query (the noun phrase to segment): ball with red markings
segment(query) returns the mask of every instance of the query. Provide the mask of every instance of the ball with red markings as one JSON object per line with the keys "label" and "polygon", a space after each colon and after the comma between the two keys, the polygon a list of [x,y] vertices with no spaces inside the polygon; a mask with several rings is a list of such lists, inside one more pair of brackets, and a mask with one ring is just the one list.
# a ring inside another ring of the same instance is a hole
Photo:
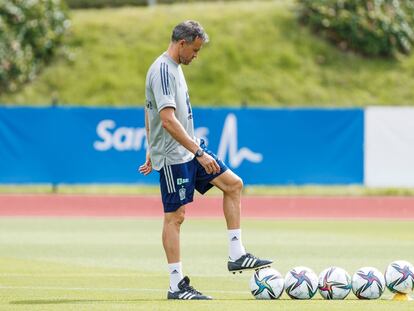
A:
{"label": "ball with red markings", "polygon": [[321,272],[319,276],[319,280],[318,285],[319,292],[324,299],[333,300],[340,300],[346,298],[350,292],[352,287],[351,283],[351,279],[348,273],[344,269],[337,267],[329,267]]}

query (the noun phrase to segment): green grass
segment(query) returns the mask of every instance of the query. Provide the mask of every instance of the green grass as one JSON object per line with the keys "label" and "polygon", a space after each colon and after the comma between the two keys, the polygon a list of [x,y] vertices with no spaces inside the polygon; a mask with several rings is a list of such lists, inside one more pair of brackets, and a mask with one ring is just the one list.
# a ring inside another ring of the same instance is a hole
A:
{"label": "green grass", "polygon": [[[208,302],[172,302],[164,300],[168,283],[167,269],[160,240],[161,219],[106,219],[2,218],[0,222],[0,310],[61,310],[215,310],[300,310],[387,311],[414,310],[414,303],[388,301],[392,294],[387,290],[379,301],[358,301],[352,293],[345,301],[323,301],[318,293],[312,301],[292,301],[284,293],[280,301],[255,301],[247,289],[250,273],[234,276],[226,272],[227,238],[223,220],[188,219],[182,230],[182,259],[185,273],[190,276],[195,286],[206,293],[213,295],[216,300]],[[308,266],[318,273],[328,266],[335,265],[343,267],[351,274],[364,265],[374,266],[383,271],[392,260],[403,259],[414,262],[414,233],[411,222],[394,221],[309,221],[244,220],[243,225],[244,242],[251,252],[277,259],[274,267],[284,274],[291,268],[298,265]]]}
{"label": "green grass", "polygon": [[[370,188],[362,186],[351,185],[347,186],[324,186],[311,185],[307,186],[244,186],[243,195],[274,196],[414,196],[414,189],[410,188]],[[85,194],[90,195],[160,195],[159,186],[144,185],[142,184],[112,184],[106,185],[102,184],[90,185],[66,185],[62,184],[55,187],[51,185],[0,185],[0,194],[60,194],[81,195]],[[222,194],[220,190],[216,188],[212,188],[206,195],[210,195],[214,196]]]}
{"label": "green grass", "polygon": [[36,80],[15,94],[0,94],[0,102],[39,105],[49,104],[55,98],[63,104],[124,106],[129,105],[141,106],[144,100],[144,82],[147,69],[154,59],[167,48],[172,27],[183,20],[198,19],[205,27],[212,41],[200,52],[199,59],[185,69],[193,105],[233,106],[246,101],[249,105],[272,106],[355,106],[378,105],[413,105],[414,85],[414,56],[403,57],[399,60],[369,59],[350,53],[344,54],[297,23],[293,1],[282,0],[277,1],[260,1],[177,4],[151,7],[72,11],[72,33],[68,39],[69,59],[59,58],[42,72]]}

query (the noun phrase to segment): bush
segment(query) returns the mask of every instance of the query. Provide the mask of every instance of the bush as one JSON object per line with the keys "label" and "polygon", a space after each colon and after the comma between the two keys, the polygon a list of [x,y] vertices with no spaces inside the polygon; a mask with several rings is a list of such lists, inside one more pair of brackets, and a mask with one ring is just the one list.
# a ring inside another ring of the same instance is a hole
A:
{"label": "bush", "polygon": [[13,0],[0,0],[0,91],[8,90],[13,91],[17,89],[18,85],[33,79],[41,66],[45,63],[49,61],[56,51],[57,47],[61,44],[63,37],[69,25],[66,12],[59,0],[35,0],[31,1]]}
{"label": "bush", "polygon": [[412,0],[299,0],[300,4],[300,19],[327,38],[337,44],[340,48],[353,50],[369,56],[390,56],[399,53],[407,54],[411,52],[414,42],[414,33],[413,29],[414,17],[414,5]]}

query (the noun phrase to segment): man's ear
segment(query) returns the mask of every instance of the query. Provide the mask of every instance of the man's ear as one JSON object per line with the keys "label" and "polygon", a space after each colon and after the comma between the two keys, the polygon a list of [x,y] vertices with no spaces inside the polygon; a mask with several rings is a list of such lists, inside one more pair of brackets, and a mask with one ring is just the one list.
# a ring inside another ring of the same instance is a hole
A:
{"label": "man's ear", "polygon": [[180,39],[182,40],[178,40],[180,41],[178,42],[181,47],[182,47],[186,44],[186,40],[184,39]]}

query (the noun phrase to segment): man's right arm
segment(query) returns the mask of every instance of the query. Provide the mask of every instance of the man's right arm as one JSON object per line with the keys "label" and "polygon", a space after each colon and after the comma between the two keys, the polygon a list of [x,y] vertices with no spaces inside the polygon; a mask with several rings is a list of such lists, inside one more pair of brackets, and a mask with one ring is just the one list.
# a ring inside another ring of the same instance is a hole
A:
{"label": "man's right arm", "polygon": [[[160,116],[162,123],[163,128],[179,143],[192,153],[195,154],[200,147],[187,133],[181,124],[176,118],[174,113],[175,109],[171,107],[166,107],[160,111]],[[216,161],[212,157],[206,153],[202,154],[204,155],[196,158],[204,168],[208,174],[215,174],[220,172],[220,168]]]}
{"label": "man's right arm", "polygon": [[147,110],[145,108],[145,125],[146,133],[147,143],[146,160],[144,164],[139,167],[139,172],[145,175],[148,175],[152,170],[152,165],[150,157],[149,135],[150,131],[149,129],[148,114]]}
{"label": "man's right arm", "polygon": [[150,132],[149,126],[148,113],[147,109],[144,109],[145,113],[145,127],[146,131],[147,147],[148,145],[147,149],[147,153],[149,153],[149,130]]}

